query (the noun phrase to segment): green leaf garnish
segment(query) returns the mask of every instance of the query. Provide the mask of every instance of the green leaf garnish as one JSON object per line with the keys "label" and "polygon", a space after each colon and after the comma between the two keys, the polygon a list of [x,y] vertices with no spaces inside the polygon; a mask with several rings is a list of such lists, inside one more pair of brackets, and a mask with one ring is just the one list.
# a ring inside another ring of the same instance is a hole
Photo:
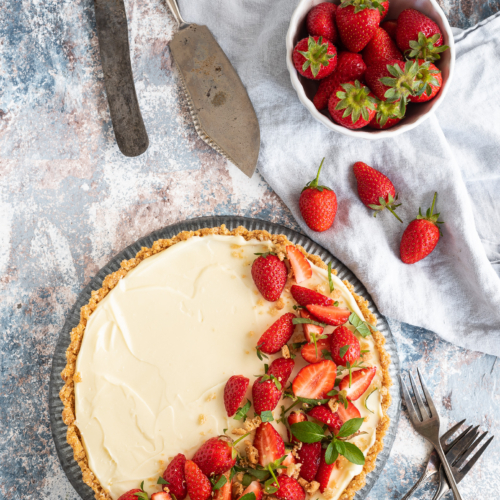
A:
{"label": "green leaf garnish", "polygon": [[245,421],[247,417],[247,414],[251,406],[251,401],[247,400],[244,406],[239,408],[235,414],[233,418],[236,420],[241,420]]}
{"label": "green leaf garnish", "polygon": [[157,484],[163,484],[168,485],[171,484],[167,481],[161,476],[159,476],[157,482]]}
{"label": "green leaf garnish", "polygon": [[343,358],[351,346],[348,344],[349,345],[344,345],[341,349],[340,347],[339,354],[342,359]]}
{"label": "green leaf garnish", "polygon": [[375,412],[369,409],[371,408],[368,408],[367,403],[369,398],[374,392],[378,390],[378,387],[375,387],[367,396],[365,399],[364,405],[367,410],[371,413],[373,414]]}
{"label": "green leaf garnish", "polygon": [[260,415],[262,422],[269,422],[274,421],[274,419],[272,411],[262,411]]}
{"label": "green leaf garnish", "polygon": [[337,449],[336,449],[334,440],[332,440],[329,444],[325,452],[325,462],[330,465],[334,463],[337,459],[339,454]]}
{"label": "green leaf garnish", "polygon": [[251,475],[247,473],[243,475],[242,484],[244,488],[245,486],[245,488],[249,486],[253,480],[254,479],[250,476]]}
{"label": "green leaf garnish", "polygon": [[[350,316],[349,317],[349,322],[355,327],[355,331],[357,331],[362,337],[366,337],[371,335],[371,332],[369,328],[368,323],[362,320],[361,319],[356,313],[352,312]],[[372,329],[377,330],[371,325],[370,325]]]}
{"label": "green leaf garnish", "polygon": [[353,464],[364,465],[365,461],[365,458],[361,450],[357,446],[352,443],[348,442],[344,442],[345,449],[342,455]]}
{"label": "green leaf garnish", "polygon": [[224,486],[227,482],[227,479],[225,475],[221,475],[215,484],[213,484],[213,490],[218,490]]}
{"label": "green leaf garnish", "polygon": [[251,492],[242,496],[239,500],[256,500],[256,498],[255,493]]}
{"label": "green leaf garnish", "polygon": [[331,352],[327,349],[323,349],[322,351],[322,355],[324,359],[330,360],[333,361],[333,359],[331,355]]}
{"label": "green leaf garnish", "polygon": [[300,441],[306,443],[311,443],[320,442],[325,436],[323,428],[319,425],[317,423],[305,421],[306,422],[299,422],[292,424],[290,428],[293,435]]}
{"label": "green leaf garnish", "polygon": [[334,286],[332,277],[332,273],[331,262],[329,262],[328,265],[328,279],[329,283],[330,293],[334,291]]}
{"label": "green leaf garnish", "polygon": [[352,418],[343,424],[336,437],[347,437],[352,435],[356,433],[359,429],[364,421],[364,418]]}
{"label": "green leaf garnish", "polygon": [[295,318],[291,321],[294,325],[299,324],[310,324],[318,326],[325,328],[327,325],[324,323],[319,322],[308,318]]}

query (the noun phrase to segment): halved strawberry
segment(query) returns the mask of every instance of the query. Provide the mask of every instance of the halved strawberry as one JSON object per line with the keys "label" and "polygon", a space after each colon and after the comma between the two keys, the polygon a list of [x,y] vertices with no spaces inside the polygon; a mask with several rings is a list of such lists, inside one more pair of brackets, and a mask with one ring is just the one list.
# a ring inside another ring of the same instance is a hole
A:
{"label": "halved strawberry", "polygon": [[163,479],[169,483],[168,487],[171,494],[175,495],[177,500],[183,500],[187,497],[187,492],[185,476],[185,469],[186,457],[181,452],[174,457],[165,470],[163,474]]}
{"label": "halved strawberry", "polygon": [[330,342],[328,338],[326,339],[321,339],[316,342],[316,345],[312,342],[304,345],[301,349],[301,354],[304,359],[309,363],[317,363],[321,361],[326,359],[323,354],[323,350],[330,352]]}
{"label": "halved strawberry", "polygon": [[349,319],[350,313],[349,309],[332,306],[323,306],[312,304],[306,306],[308,311],[316,318],[321,322],[334,326],[342,325]]}
{"label": "halved strawberry", "polygon": [[259,481],[256,480],[251,482],[238,499],[249,493],[254,493],[255,497],[255,500],[261,500],[263,495],[263,489]]}
{"label": "halved strawberry", "polygon": [[259,350],[266,354],[274,354],[280,351],[283,346],[288,342],[292,335],[294,330],[293,320],[296,316],[292,313],[287,313],[283,315],[266,330],[258,340],[257,345]]}
{"label": "halved strawberry", "polygon": [[[302,412],[293,411],[288,415],[287,420],[289,429],[294,423],[303,422],[308,420],[306,414]],[[294,436],[293,436],[289,430],[287,430],[288,434],[288,437],[289,441],[294,442],[299,442],[299,440]]]}
{"label": "halved strawberry", "polygon": [[319,489],[321,493],[324,493],[328,488],[330,480],[331,475],[335,466],[336,462],[331,464],[327,464],[325,460],[325,451],[327,450],[322,450],[320,463],[318,471],[316,475],[316,480],[320,485]]}
{"label": "halved strawberry", "polygon": [[[164,491],[160,491],[160,492],[153,493],[151,496],[151,500],[172,500],[172,498],[170,494],[168,492]],[[137,495],[136,498],[137,500]]]}
{"label": "halved strawberry", "polygon": [[344,326],[337,327],[330,336],[330,346],[332,357],[336,364],[345,367],[348,361],[352,365],[355,361],[359,359],[360,353],[360,344],[358,339],[351,331],[351,330]]}
{"label": "halved strawberry", "polygon": [[[286,456],[285,460],[282,463],[283,466],[288,467],[289,465],[298,463],[298,462],[294,455],[289,451],[285,449]],[[287,470],[284,468],[282,468],[277,470],[278,474],[281,474],[286,473]]]}
{"label": "halved strawberry", "polygon": [[236,375],[229,378],[224,389],[224,403],[227,414],[230,418],[234,415],[243,402],[249,383],[249,379],[240,375]]}
{"label": "halved strawberry", "polygon": [[294,359],[278,358],[273,361],[269,367],[267,374],[272,375],[278,379],[284,389],[293,370],[295,365]]}
{"label": "halved strawberry", "polygon": [[118,500],[138,500],[138,495],[137,497],[136,493],[140,493],[144,490],[138,489],[133,489],[128,491],[119,497]]}
{"label": "halved strawberry", "polygon": [[[323,333],[324,329],[323,327],[317,325],[304,323],[302,325],[304,334],[307,341],[310,342],[313,340],[311,334],[315,333],[316,337],[317,337]],[[299,313],[301,317],[314,320],[313,316],[307,310],[301,309]]]}
{"label": "halved strawberry", "polygon": [[253,446],[259,451],[259,464],[264,467],[266,467],[271,463],[280,458],[285,454],[285,448],[283,440],[280,435],[268,421],[260,424],[256,431]]}
{"label": "halved strawberry", "polygon": [[233,458],[233,453],[232,440],[226,436],[212,437],[204,443],[196,452],[192,460],[201,470],[207,477],[214,475],[218,475],[223,473],[234,466],[236,462],[235,458]]}
{"label": "halved strawberry", "polygon": [[339,406],[336,412],[342,421],[344,423],[353,418],[360,418],[361,416],[359,411],[354,404],[347,400],[348,405],[347,410],[341,401],[339,401]]}
{"label": "halved strawberry", "polygon": [[301,485],[295,478],[284,475],[280,475],[278,479],[279,490],[273,494],[279,500],[305,500],[305,492]]}
{"label": "halved strawberry", "polygon": [[338,414],[331,411],[330,408],[324,405],[315,406],[309,411],[308,415],[323,423],[327,425],[331,431],[335,433],[339,431],[343,423]]}
{"label": "halved strawberry", "polygon": [[300,449],[297,453],[298,457],[298,461],[302,464],[300,470],[300,476],[304,479],[309,482],[313,481],[315,478],[320,464],[321,452],[321,442],[315,443],[303,443]]}
{"label": "halved strawberry", "polygon": [[352,401],[356,400],[364,394],[370,385],[376,373],[376,366],[359,370],[352,372],[350,388],[349,385],[349,375],[346,375],[339,384],[339,388],[341,391],[345,390],[347,398]]}
{"label": "halved strawberry", "polygon": [[185,464],[185,472],[187,488],[188,493],[191,500],[207,500],[211,497],[212,491],[211,483],[198,466],[193,461],[187,460]]}
{"label": "halved strawberry", "polygon": [[300,250],[294,246],[289,245],[286,248],[287,255],[293,270],[295,278],[296,283],[300,283],[312,277],[312,269],[310,264]]}
{"label": "halved strawberry", "polygon": [[326,306],[333,305],[334,301],[330,298],[320,293],[302,286],[297,285],[293,285],[290,290],[293,297],[298,304],[302,306],[306,306],[309,304],[314,304]]}
{"label": "halved strawberry", "polygon": [[308,365],[301,369],[295,378],[292,385],[294,396],[312,399],[321,399],[334,387],[337,370],[335,363],[329,360],[325,360],[318,363]]}
{"label": "halved strawberry", "polygon": [[282,390],[279,390],[276,385],[274,380],[271,379],[265,380],[263,376],[256,379],[252,387],[252,396],[254,409],[257,414],[260,414],[264,411],[273,411],[276,407],[282,395]]}
{"label": "halved strawberry", "polygon": [[231,500],[231,490],[232,484],[230,478],[231,474],[230,470],[223,474],[226,478],[226,483],[219,489],[215,491],[214,496],[214,500]]}

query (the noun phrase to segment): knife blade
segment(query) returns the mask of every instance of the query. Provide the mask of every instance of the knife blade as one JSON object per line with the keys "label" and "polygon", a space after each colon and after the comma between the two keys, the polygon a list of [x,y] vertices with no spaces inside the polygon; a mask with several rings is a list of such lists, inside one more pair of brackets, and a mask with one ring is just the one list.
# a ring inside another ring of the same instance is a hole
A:
{"label": "knife blade", "polygon": [[133,157],[138,156],[148,149],[149,141],[147,133],[140,110],[134,83],[129,50],[127,19],[123,0],[94,0],[98,38],[107,98],[115,137],[120,151],[126,156]]}
{"label": "knife blade", "polygon": [[247,92],[236,71],[208,28],[201,25],[186,23],[182,18],[176,0],[167,0],[167,4],[179,25],[179,30],[173,37],[169,44],[173,58],[181,76],[183,89],[188,101],[188,105],[196,130],[201,138],[211,147],[227,158],[249,177],[255,172],[260,148],[260,130],[256,114]]}

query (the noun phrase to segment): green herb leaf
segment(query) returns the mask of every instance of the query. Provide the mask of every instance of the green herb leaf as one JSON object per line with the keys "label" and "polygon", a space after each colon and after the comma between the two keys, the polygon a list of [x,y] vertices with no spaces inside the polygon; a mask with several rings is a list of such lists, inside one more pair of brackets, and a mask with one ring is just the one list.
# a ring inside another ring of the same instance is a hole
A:
{"label": "green herb leaf", "polygon": [[171,484],[167,481],[161,476],[159,478],[158,476],[157,484],[163,484],[167,485]]}
{"label": "green herb leaf", "polygon": [[276,492],[277,492],[279,488],[276,486],[274,486],[275,482],[275,480],[272,476],[271,478],[267,480],[264,484],[264,489],[265,493],[271,495]]}
{"label": "green herb leaf", "polygon": [[252,475],[254,477],[258,480],[260,481],[264,481],[268,479],[270,475],[269,471],[265,470],[248,468],[248,474]]}
{"label": "green herb leaf", "polygon": [[339,353],[340,357],[342,357],[343,358],[351,346],[349,345],[344,345],[341,349],[340,347]]}
{"label": "green herb leaf", "polygon": [[337,460],[338,456],[338,451],[335,446],[334,441],[331,441],[328,446],[325,452],[325,461],[328,465],[332,464]]}
{"label": "green herb leaf", "polygon": [[305,342],[292,343],[292,348],[295,350],[301,349],[300,348],[308,343],[307,341],[303,341]]}
{"label": "green herb leaf", "polygon": [[241,420],[243,419],[245,421],[247,417],[247,414],[251,406],[251,401],[247,400],[244,406],[239,408],[235,414],[233,418],[236,420]]}
{"label": "green herb leaf", "polygon": [[[356,313],[352,312],[350,316],[349,317],[349,322],[355,327],[355,331],[357,331],[362,337],[366,337],[371,335],[371,332],[368,326],[368,323],[362,320],[361,319]],[[375,330],[373,326],[371,327]]]}
{"label": "green herb leaf", "polygon": [[261,346],[257,346],[256,349],[256,353],[259,360],[264,361],[264,358],[268,359],[268,356],[262,352],[259,348]]}
{"label": "green herb leaf", "polygon": [[217,481],[213,486],[213,490],[218,490],[224,486],[227,482],[227,479],[225,475],[221,475]]}
{"label": "green herb leaf", "polygon": [[368,400],[373,393],[378,390],[378,387],[375,387],[367,396],[365,399],[364,404],[365,408],[371,413],[373,414],[374,412],[368,408],[367,401],[368,403]]}
{"label": "green herb leaf", "polygon": [[350,436],[358,431],[364,421],[364,418],[352,418],[343,424],[336,437],[346,437]]}
{"label": "green herb leaf", "polygon": [[328,349],[324,349],[323,348],[322,353],[323,358],[329,360],[333,361],[333,359],[331,353]]}
{"label": "green herb leaf", "polygon": [[325,436],[324,432],[322,427],[316,423],[312,422],[305,421],[292,424],[291,429],[292,434],[300,441],[306,443],[311,443],[320,442]]}
{"label": "green herb leaf", "polygon": [[256,498],[255,493],[251,492],[242,496],[239,500],[256,500]]}
{"label": "green herb leaf", "polygon": [[238,471],[237,469],[239,469],[239,468],[235,466],[236,467],[231,468],[230,475],[229,481],[230,480],[231,482],[234,476]]}
{"label": "green herb leaf", "polygon": [[319,322],[308,318],[294,318],[292,321],[293,324],[311,324],[325,328],[327,325],[324,323]]}
{"label": "green herb leaf", "polygon": [[334,443],[337,450],[339,454],[343,455],[345,451],[345,444],[344,442],[339,440],[335,440]]}
{"label": "green herb leaf", "polygon": [[333,389],[327,393],[328,396],[333,397],[337,395],[338,395],[339,391],[338,391],[334,389]]}
{"label": "green herb leaf", "polygon": [[250,474],[246,473],[245,473],[242,480],[242,484],[245,488],[250,485],[250,484],[253,480]]}
{"label": "green herb leaf", "polygon": [[352,463],[359,465],[364,465],[365,462],[365,458],[361,450],[355,445],[352,443],[346,442],[342,444],[344,444],[345,448],[344,453],[341,454]]}
{"label": "green herb leaf", "polygon": [[329,283],[330,293],[334,291],[334,286],[332,278],[332,274],[331,263],[332,262],[328,263],[328,279]]}
{"label": "green herb leaf", "polygon": [[146,492],[142,491],[141,492],[137,492],[133,494],[139,499],[142,500],[149,500],[149,498]]}
{"label": "green herb leaf", "polygon": [[144,491],[144,481],[142,481],[140,487],[141,490]]}
{"label": "green herb leaf", "polygon": [[301,402],[310,405],[315,406],[328,403],[329,400],[327,399],[312,399],[300,397],[296,398]]}
{"label": "green herb leaf", "polygon": [[269,422],[274,421],[274,419],[272,411],[262,411],[260,415],[262,422]]}
{"label": "green herb leaf", "polygon": [[336,307],[340,306],[339,305],[339,302],[337,301],[335,301],[333,305]]}

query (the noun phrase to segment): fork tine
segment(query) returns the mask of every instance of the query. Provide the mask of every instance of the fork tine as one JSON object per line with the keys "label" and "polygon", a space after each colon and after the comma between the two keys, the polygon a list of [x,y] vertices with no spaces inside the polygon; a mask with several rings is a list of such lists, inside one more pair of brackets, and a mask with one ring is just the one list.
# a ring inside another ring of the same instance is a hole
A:
{"label": "fork tine", "polygon": [[466,419],[464,419],[458,423],[451,428],[445,433],[441,436],[441,443],[443,447],[448,439],[452,437],[456,431],[460,429],[461,426],[465,423]]}
{"label": "fork tine", "polygon": [[463,478],[470,470],[481,456],[494,438],[492,435],[491,437],[478,451],[468,462],[459,472],[455,473],[455,475],[457,482],[461,481]]}
{"label": "fork tine", "polygon": [[452,441],[448,444],[442,445],[445,452],[446,453],[452,449],[455,445],[467,435],[472,428],[472,425],[468,427],[463,431]]}
{"label": "fork tine", "polygon": [[464,451],[468,449],[471,444],[476,438],[478,434],[478,426],[474,427],[463,439],[452,448],[448,452],[446,455],[448,462],[450,466],[454,466],[454,464],[457,460],[462,455]]}
{"label": "fork tine", "polygon": [[422,419],[423,420],[424,420],[428,419],[430,415],[429,414],[426,409],[422,400],[416,384],[411,372],[410,371],[409,376],[410,380],[413,390],[416,401],[419,408]]}
{"label": "fork tine", "polygon": [[465,451],[459,458],[453,466],[454,468],[458,469],[464,464],[466,460],[472,453],[482,440],[486,437],[487,433],[487,431],[480,436],[476,438],[474,441]]}
{"label": "fork tine", "polygon": [[403,390],[403,394],[408,413],[410,417],[411,423],[415,426],[421,423],[417,413],[413,405],[413,403],[405,382],[401,376],[400,377],[401,385]]}
{"label": "fork tine", "polygon": [[422,376],[419,369],[417,368],[418,377],[419,377],[423,392],[426,399],[427,404],[429,408],[430,416],[433,417],[438,417],[439,419],[438,413],[434,404],[431,396],[426,386]]}

